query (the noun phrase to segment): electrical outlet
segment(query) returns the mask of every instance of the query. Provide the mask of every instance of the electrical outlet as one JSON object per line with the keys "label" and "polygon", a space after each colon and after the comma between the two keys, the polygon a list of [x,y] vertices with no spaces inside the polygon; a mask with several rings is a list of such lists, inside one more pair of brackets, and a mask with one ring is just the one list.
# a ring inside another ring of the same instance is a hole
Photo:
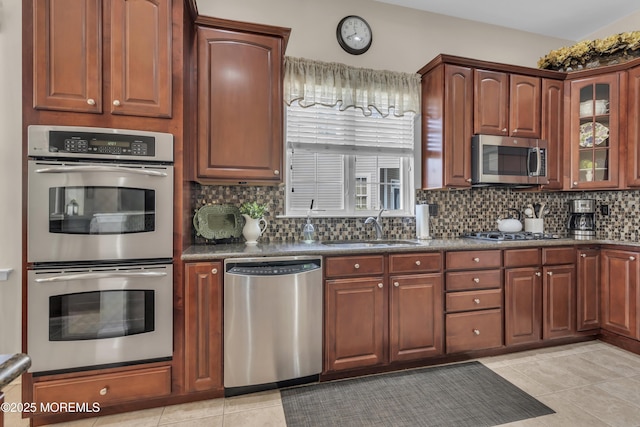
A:
{"label": "electrical outlet", "polygon": [[607,216],[610,214],[609,205],[601,205],[600,207],[600,211],[603,216]]}
{"label": "electrical outlet", "polygon": [[436,204],[429,204],[429,215],[432,217],[434,217],[438,215],[438,205]]}

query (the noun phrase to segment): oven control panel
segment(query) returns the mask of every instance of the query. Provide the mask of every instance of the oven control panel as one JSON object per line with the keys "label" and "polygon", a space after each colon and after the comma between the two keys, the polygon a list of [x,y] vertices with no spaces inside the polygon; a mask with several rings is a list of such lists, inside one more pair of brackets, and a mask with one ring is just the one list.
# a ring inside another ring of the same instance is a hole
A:
{"label": "oven control panel", "polygon": [[155,139],[150,136],[99,133],[77,132],[51,131],[49,141],[49,152],[54,153],[64,153],[85,154],[115,156],[121,155],[141,157],[153,157],[155,154]]}

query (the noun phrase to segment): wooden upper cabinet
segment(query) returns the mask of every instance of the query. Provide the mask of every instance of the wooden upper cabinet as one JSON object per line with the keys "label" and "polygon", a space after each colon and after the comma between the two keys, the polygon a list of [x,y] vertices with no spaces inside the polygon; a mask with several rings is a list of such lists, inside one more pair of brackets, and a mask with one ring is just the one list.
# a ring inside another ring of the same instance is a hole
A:
{"label": "wooden upper cabinet", "polygon": [[33,0],[33,62],[34,108],[77,112],[102,113],[102,12],[100,0]]}
{"label": "wooden upper cabinet", "polygon": [[470,143],[473,131],[473,73],[472,68],[449,64],[442,64],[422,76],[422,100],[423,104],[422,115],[422,167],[423,175],[422,188],[470,187],[471,175],[471,147]]}
{"label": "wooden upper cabinet", "polygon": [[111,0],[111,18],[110,22],[111,36],[110,56],[111,62],[111,89],[110,110],[112,114],[158,117],[171,117],[172,94],[172,45],[171,0]]}
{"label": "wooden upper cabinet", "polygon": [[619,156],[621,147],[619,129],[623,110],[620,100],[620,73],[611,73],[596,76],[575,79],[568,82],[569,98],[569,108],[565,113],[568,137],[566,142],[564,166],[566,170],[565,176],[567,180],[564,189],[618,189],[620,184]]}
{"label": "wooden upper cabinet", "polygon": [[539,138],[541,133],[541,78],[479,69],[475,69],[474,74],[474,134],[484,134]]}
{"label": "wooden upper cabinet", "polygon": [[631,187],[636,187],[640,186],[640,66],[628,70],[628,113],[627,118],[628,122],[627,139],[628,154],[627,159],[627,185]]}
{"label": "wooden upper cabinet", "polygon": [[550,182],[542,188],[557,190],[562,189],[563,183],[563,104],[563,81],[544,78],[542,80],[541,120],[542,124],[541,131],[541,138],[547,141],[547,176]]}
{"label": "wooden upper cabinet", "polygon": [[509,77],[508,73],[477,69],[474,72],[474,133],[479,134],[506,135],[505,136],[509,134],[508,124],[509,116]]}
{"label": "wooden upper cabinet", "polygon": [[[171,0],[115,0],[104,2],[98,0],[34,0],[33,53],[34,109],[92,113],[102,113],[105,109],[114,114],[157,117],[171,117],[172,37]],[[110,42],[109,50],[110,54],[108,75],[103,80],[103,41]]]}
{"label": "wooden upper cabinet", "polygon": [[283,148],[283,96],[282,89],[283,67],[283,38],[269,34],[261,34],[217,28],[199,26],[197,30],[198,70],[198,120],[197,157],[194,180],[207,181],[262,182],[277,183],[282,180]]}

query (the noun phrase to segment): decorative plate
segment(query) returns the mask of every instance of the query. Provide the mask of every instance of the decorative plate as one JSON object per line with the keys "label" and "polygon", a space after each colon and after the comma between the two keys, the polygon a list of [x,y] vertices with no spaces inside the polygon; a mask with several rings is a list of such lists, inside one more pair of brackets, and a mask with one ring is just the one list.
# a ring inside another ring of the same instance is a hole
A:
{"label": "decorative plate", "polygon": [[600,123],[596,122],[589,122],[581,125],[580,128],[580,140],[579,145],[582,147],[592,147],[594,143],[594,139],[596,145],[600,145],[609,138],[609,129],[605,126]]}
{"label": "decorative plate", "polygon": [[229,205],[205,205],[197,210],[193,219],[193,224],[197,234],[207,239],[213,239],[236,238],[241,236],[244,223],[244,219],[241,215],[237,207]]}

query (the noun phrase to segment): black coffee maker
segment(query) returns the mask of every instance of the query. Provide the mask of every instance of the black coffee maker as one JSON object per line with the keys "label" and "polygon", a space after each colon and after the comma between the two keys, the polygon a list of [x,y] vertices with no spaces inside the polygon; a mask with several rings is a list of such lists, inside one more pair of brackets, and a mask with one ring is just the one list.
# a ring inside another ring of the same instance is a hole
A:
{"label": "black coffee maker", "polygon": [[596,204],[594,199],[576,199],[569,202],[570,215],[567,225],[570,237],[577,239],[590,239],[595,238],[596,232],[595,234],[596,227],[595,220]]}

